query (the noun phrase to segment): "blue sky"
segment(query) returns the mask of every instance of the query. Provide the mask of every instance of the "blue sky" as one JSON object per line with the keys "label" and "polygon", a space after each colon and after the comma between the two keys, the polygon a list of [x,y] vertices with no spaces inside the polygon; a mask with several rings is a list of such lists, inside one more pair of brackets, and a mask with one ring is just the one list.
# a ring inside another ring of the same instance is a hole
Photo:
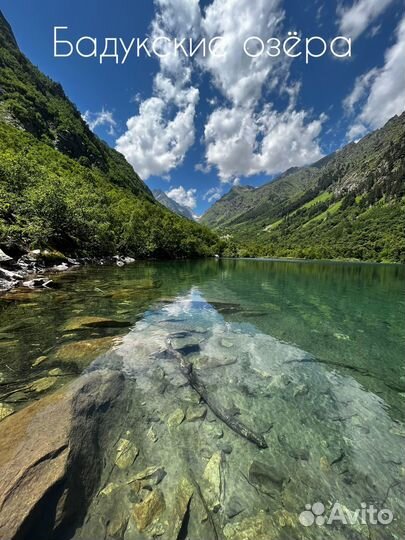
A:
{"label": "blue sky", "polygon": [[[159,188],[200,215],[217,198],[235,184],[261,185],[289,167],[309,163],[378,127],[405,108],[405,13],[403,0],[317,0],[302,2],[295,0],[157,0],[80,0],[59,1],[51,0],[0,0],[0,7],[11,24],[22,51],[45,73],[59,82],[98,135],[122,152],[151,188]],[[66,58],[53,58],[53,26],[67,26],[66,39],[76,40],[82,36],[96,36],[101,46],[105,37],[122,37],[127,43],[133,37],[165,35],[172,38],[223,35],[230,47],[225,58],[190,59],[169,57],[162,59],[131,56],[124,65],[117,65],[110,59],[100,64],[97,58],[85,59],[77,55]],[[263,57],[254,61],[242,53],[245,36],[287,38],[287,31],[297,31],[302,38],[318,35],[329,41],[340,34],[353,39],[352,58],[338,59],[329,54],[305,64],[305,60]]]}

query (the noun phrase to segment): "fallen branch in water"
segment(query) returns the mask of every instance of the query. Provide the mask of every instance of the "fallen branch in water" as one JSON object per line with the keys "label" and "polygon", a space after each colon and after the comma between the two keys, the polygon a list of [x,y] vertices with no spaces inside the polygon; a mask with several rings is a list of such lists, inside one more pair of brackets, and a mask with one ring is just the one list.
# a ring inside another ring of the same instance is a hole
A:
{"label": "fallen branch in water", "polygon": [[231,430],[263,449],[268,448],[268,445],[265,439],[260,435],[255,433],[243,424],[233,417],[230,416],[220,409],[215,402],[211,399],[205,386],[195,373],[193,370],[193,364],[187,361],[181,353],[174,349],[169,339],[168,341],[168,349],[173,356],[179,361],[180,367],[182,373],[188,381],[191,387],[195,390],[217,418],[226,424]]}

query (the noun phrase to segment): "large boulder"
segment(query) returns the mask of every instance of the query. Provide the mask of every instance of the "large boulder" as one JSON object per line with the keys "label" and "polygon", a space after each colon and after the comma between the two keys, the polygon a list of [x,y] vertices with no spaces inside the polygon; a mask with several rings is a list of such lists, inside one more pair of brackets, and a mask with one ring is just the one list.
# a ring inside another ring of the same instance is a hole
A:
{"label": "large boulder", "polygon": [[81,377],[71,385],[38,401],[15,414],[4,419],[0,424],[0,536],[2,540],[58,539],[67,537],[83,519],[90,500],[99,482],[102,464],[101,447],[107,452],[111,450],[115,433],[116,417],[124,398],[124,378],[118,372],[106,371],[95,371]]}

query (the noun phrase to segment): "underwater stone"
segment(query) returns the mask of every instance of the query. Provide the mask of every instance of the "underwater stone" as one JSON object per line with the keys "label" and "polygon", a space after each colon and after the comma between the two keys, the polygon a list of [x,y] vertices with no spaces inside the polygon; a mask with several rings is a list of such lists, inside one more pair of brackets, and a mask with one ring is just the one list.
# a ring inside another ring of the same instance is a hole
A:
{"label": "underwater stone", "polygon": [[134,505],[133,511],[135,522],[139,531],[142,532],[150,526],[164,511],[166,507],[164,496],[162,492],[158,489],[156,489],[149,494],[142,502]]}
{"label": "underwater stone", "polygon": [[188,479],[184,477],[180,481],[176,489],[173,513],[170,518],[171,527],[168,536],[168,540],[177,540],[186,514],[188,510],[191,498],[193,496],[194,488],[192,484]]}
{"label": "underwater stone", "polygon": [[30,384],[27,388],[28,391],[34,391],[38,393],[44,392],[45,391],[52,387],[56,382],[55,378],[51,377],[45,377],[37,380]]}
{"label": "underwater stone", "polygon": [[59,368],[56,368],[49,370],[48,373],[49,376],[56,377],[63,375],[63,371]]}
{"label": "underwater stone", "polygon": [[4,403],[0,403],[0,421],[9,416],[14,412],[14,410],[12,406]]}
{"label": "underwater stone", "polygon": [[183,421],[185,417],[184,411],[180,408],[177,408],[168,418],[167,423],[169,428],[171,428],[179,426]]}
{"label": "underwater stone", "polygon": [[223,430],[217,425],[216,421],[214,422],[208,423],[204,423],[204,429],[208,437],[212,438],[219,439],[223,437]]}
{"label": "underwater stone", "polygon": [[186,417],[187,422],[192,422],[203,419],[206,415],[207,411],[206,407],[202,406],[191,406],[193,407],[188,407]]}
{"label": "underwater stone", "polygon": [[116,338],[110,336],[106,337],[67,343],[61,346],[56,352],[55,359],[62,362],[72,362],[84,367],[99,355],[108,351],[116,342]]}
{"label": "underwater stone", "polygon": [[99,493],[99,495],[104,496],[110,496],[113,492],[121,488],[120,484],[114,483],[110,482],[112,483],[107,484]]}
{"label": "underwater stone", "polygon": [[262,492],[268,495],[273,495],[276,488],[279,492],[281,490],[285,479],[282,475],[271,466],[257,461],[253,461],[249,469],[249,481],[257,487]]}
{"label": "underwater stone", "polygon": [[165,468],[158,466],[151,466],[138,473],[131,477],[126,483],[130,485],[138,492],[143,488],[150,488],[159,484],[163,480],[166,475]]}
{"label": "underwater stone", "polygon": [[158,438],[157,434],[156,433],[153,429],[154,428],[150,427],[146,435],[149,440],[153,443],[157,442]]}
{"label": "underwater stone", "polygon": [[33,362],[32,367],[35,367],[41,364],[49,358],[47,356],[43,355],[44,356],[40,356]]}
{"label": "underwater stone", "polygon": [[126,469],[132,465],[139,453],[138,448],[130,441],[128,439],[122,438],[118,443],[116,459],[115,460],[115,464],[122,470]]}
{"label": "underwater stone", "polygon": [[273,538],[278,538],[275,536],[270,536],[271,523],[270,518],[266,515],[264,511],[261,511],[256,515],[245,519],[235,524],[226,524],[223,531],[224,535],[227,540],[269,540]]}
{"label": "underwater stone", "polygon": [[122,538],[126,530],[129,520],[129,516],[125,512],[121,510],[114,515],[111,520],[108,521],[107,529],[107,537],[118,538]]}
{"label": "underwater stone", "polygon": [[131,322],[107,318],[103,317],[91,316],[82,316],[78,317],[75,317],[71,319],[64,325],[62,329],[66,331],[71,331],[80,330],[88,328],[114,328],[127,327],[131,325]]}
{"label": "underwater stone", "polygon": [[215,452],[207,464],[203,474],[204,485],[204,496],[210,510],[217,512],[221,507],[222,483],[222,452]]}

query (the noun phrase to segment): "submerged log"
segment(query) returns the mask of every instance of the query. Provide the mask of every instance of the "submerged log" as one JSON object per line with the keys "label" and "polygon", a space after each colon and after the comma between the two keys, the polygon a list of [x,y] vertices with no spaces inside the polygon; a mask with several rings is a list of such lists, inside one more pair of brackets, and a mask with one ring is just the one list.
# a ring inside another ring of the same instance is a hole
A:
{"label": "submerged log", "polygon": [[181,353],[174,349],[169,339],[168,342],[168,348],[170,352],[179,362],[180,368],[182,373],[188,381],[191,387],[195,390],[217,418],[223,422],[233,431],[244,438],[255,444],[262,449],[268,448],[268,445],[264,437],[259,434],[255,433],[241,422],[228,414],[217,405],[209,394],[206,387],[193,370],[193,364],[185,359]]}

